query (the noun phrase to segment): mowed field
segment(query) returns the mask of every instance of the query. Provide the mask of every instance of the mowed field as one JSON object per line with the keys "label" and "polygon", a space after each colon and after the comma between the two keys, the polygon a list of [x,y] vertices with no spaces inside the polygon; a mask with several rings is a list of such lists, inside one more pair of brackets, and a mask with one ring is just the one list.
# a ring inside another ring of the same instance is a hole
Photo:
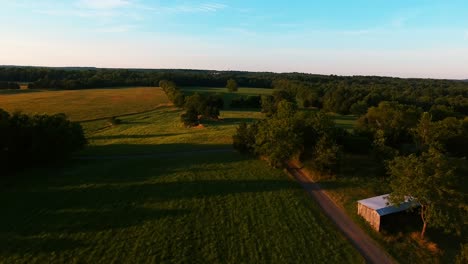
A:
{"label": "mowed field", "polygon": [[[73,160],[59,168],[40,168],[23,171],[19,176],[2,183],[0,197],[2,212],[0,219],[0,262],[11,263],[188,263],[363,263],[361,256],[322,213],[318,207],[294,180],[290,179],[283,171],[270,168],[265,162],[238,154],[231,149],[231,137],[240,122],[263,118],[261,113],[253,111],[222,111],[222,121],[204,122],[204,128],[182,128],[179,119],[181,111],[170,106],[143,113],[121,117],[122,125],[110,126],[103,121],[84,122],[90,145]],[[108,112],[113,116],[118,116],[117,112]]]}
{"label": "mowed field", "polygon": [[165,94],[160,88],[148,87],[135,87],[131,88],[94,89],[90,90],[71,90],[57,91],[35,90],[0,91],[0,108],[10,112],[19,111],[32,114],[36,113],[43,114],[65,113],[72,121],[79,121],[96,119],[151,110],[163,105],[167,105],[170,103]]}

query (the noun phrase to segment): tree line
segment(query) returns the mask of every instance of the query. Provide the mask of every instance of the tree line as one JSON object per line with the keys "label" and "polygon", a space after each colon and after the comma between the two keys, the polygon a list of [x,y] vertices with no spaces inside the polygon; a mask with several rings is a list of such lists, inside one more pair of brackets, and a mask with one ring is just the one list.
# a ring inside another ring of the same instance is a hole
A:
{"label": "tree line", "polygon": [[0,89],[20,89],[20,85],[18,83],[14,82],[6,82],[0,81]]}
{"label": "tree line", "polygon": [[53,164],[61,161],[73,152],[78,150],[85,146],[86,141],[82,127],[78,123],[70,122],[64,114],[46,115],[29,115],[17,112],[12,114],[0,109],[0,165],[3,171],[2,175],[32,166]]}
{"label": "tree line", "polygon": [[172,81],[163,80],[159,82],[159,86],[164,90],[169,100],[176,106],[184,109],[186,111],[181,116],[181,120],[185,126],[189,127],[198,126],[202,118],[208,118],[217,120],[220,114],[220,110],[224,108],[224,102],[221,96],[217,95],[210,95],[206,96],[198,93],[189,96],[185,96],[181,90],[177,87],[176,83]]}
{"label": "tree line", "polygon": [[160,81],[169,80],[183,86],[227,87],[233,91],[237,90],[237,86],[281,89],[289,92],[296,98],[299,107],[314,107],[336,113],[362,115],[366,113],[368,108],[377,106],[381,101],[393,101],[403,104],[416,106],[421,108],[425,111],[430,111],[434,118],[442,119],[449,116],[457,115],[462,116],[468,114],[468,82],[452,80],[413,79],[367,76],[352,76],[320,75],[296,73],[249,72],[231,71],[187,70],[104,69],[88,68],[50,68],[28,67],[0,67],[0,82],[22,82],[29,83],[29,89],[84,89],[104,87],[133,86],[158,86]]}

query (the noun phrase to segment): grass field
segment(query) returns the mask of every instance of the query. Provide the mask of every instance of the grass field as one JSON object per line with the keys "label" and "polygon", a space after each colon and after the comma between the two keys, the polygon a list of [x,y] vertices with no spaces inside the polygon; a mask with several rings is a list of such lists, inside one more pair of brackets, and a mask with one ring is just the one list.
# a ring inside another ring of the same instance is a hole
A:
{"label": "grass field", "polygon": [[185,149],[189,150],[191,145],[195,145],[197,149],[204,148],[218,148],[222,145],[230,147],[232,142],[232,136],[235,132],[238,125],[242,122],[248,122],[258,118],[263,118],[262,114],[258,112],[240,111],[222,111],[220,116],[221,120],[217,121],[203,121],[205,128],[185,128],[180,121],[180,116],[183,111],[170,107],[155,110],[151,112],[120,118],[123,124],[113,127],[101,128],[107,125],[107,121],[101,121],[87,122],[82,125],[89,131],[99,131],[88,133],[88,138],[91,144],[89,148],[82,153],[85,154],[140,153],[148,151],[146,148],[141,149],[141,146],[146,146],[157,145],[157,147],[152,148],[150,152],[168,152],[179,149],[177,144],[186,144]]}
{"label": "grass field", "polygon": [[0,108],[10,112],[17,111],[22,111],[26,113],[52,114],[57,113],[65,113],[72,120],[79,121],[109,117],[115,115],[117,116],[130,113],[135,113],[154,109],[159,106],[170,104],[163,91],[159,88],[139,87],[128,88],[97,89],[83,90],[48,91],[26,90],[4,91],[0,92]]}
{"label": "grass field", "polygon": [[[109,127],[102,121],[84,122],[91,145],[82,152],[81,156],[118,155],[134,155],[152,153],[162,153],[157,157],[150,156],[118,159],[74,160],[58,168],[44,168],[25,171],[18,177],[2,183],[0,201],[3,210],[0,219],[0,263],[109,263],[113,262],[134,263],[363,263],[363,259],[351,245],[336,229],[299,185],[282,171],[270,168],[264,162],[232,152],[189,152],[199,150],[230,147],[232,135],[240,122],[262,118],[262,113],[250,111],[222,111],[222,121],[204,122],[205,128],[182,128],[179,120],[180,110],[170,107],[164,107],[153,111],[122,117],[122,125]],[[164,153],[180,153],[165,157]]]}

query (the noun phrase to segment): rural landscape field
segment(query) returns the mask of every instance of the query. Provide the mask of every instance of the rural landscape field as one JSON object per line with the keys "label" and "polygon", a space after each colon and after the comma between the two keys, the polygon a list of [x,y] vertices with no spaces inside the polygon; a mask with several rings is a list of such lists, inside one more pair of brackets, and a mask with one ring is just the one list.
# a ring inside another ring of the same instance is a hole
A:
{"label": "rural landscape field", "polygon": [[468,9],[465,0],[384,1],[366,0],[293,1],[203,0],[122,0],[14,1],[0,0],[0,216],[0,264],[29,263],[279,263],[468,264]]}
{"label": "rural landscape field", "polygon": [[[138,114],[128,115],[116,107],[115,116],[124,115],[121,126],[107,127],[106,121],[83,122],[84,127],[93,127],[86,136],[91,143],[83,152],[67,163],[53,169],[46,168],[29,170],[21,173],[18,181],[8,183],[1,196],[2,203],[12,199],[16,201],[4,209],[1,257],[2,261],[27,263],[52,261],[69,263],[98,261],[149,262],[285,262],[290,261],[305,262],[309,259],[339,263],[345,261],[360,262],[364,261],[346,239],[340,234],[294,181],[280,170],[270,168],[262,162],[242,156],[232,150],[231,136],[240,122],[261,118],[261,113],[253,111],[222,111],[222,120],[207,124],[205,128],[183,128],[179,120],[180,110],[168,106]],[[155,106],[169,102],[159,88],[147,88],[157,95],[147,104]],[[95,110],[91,105],[81,113],[64,103],[63,110],[75,115],[95,117]],[[82,91],[84,98],[94,97],[102,89]],[[118,101],[124,104],[133,102],[134,94]],[[25,112],[40,112],[34,105],[29,105]],[[8,101],[17,95],[3,95],[1,100]],[[113,100],[109,95],[109,101],[102,101],[100,105],[111,105]],[[59,100],[55,92],[50,92],[54,100]],[[25,95],[38,96],[34,93],[23,93],[21,100]],[[240,93],[250,93],[249,89],[241,89]],[[138,93],[141,88],[127,88]]]}

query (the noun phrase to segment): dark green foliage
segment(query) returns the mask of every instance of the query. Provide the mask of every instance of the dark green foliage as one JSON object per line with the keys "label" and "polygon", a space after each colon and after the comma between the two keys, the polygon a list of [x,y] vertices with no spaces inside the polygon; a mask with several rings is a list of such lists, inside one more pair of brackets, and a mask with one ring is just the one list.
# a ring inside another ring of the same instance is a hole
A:
{"label": "dark green foliage", "polygon": [[431,114],[432,118],[433,121],[437,121],[442,120],[449,117],[457,117],[459,116],[451,106],[443,105],[439,105],[435,104],[430,108],[429,113]]}
{"label": "dark green foliage", "polygon": [[[349,77],[343,76],[330,76],[295,73],[287,73],[283,74],[225,71],[181,70],[142,70],[79,68],[46,68],[24,67],[0,67],[0,82],[31,82],[29,88],[48,89],[80,89],[104,87],[133,86],[156,86],[162,80],[171,80],[182,86],[193,86],[224,87],[229,79],[236,80],[239,86],[270,88],[286,91],[296,98],[299,106],[323,108],[327,111],[345,114],[352,112],[356,114],[362,114],[365,108],[376,106],[383,101],[393,101],[422,108],[426,112],[434,105],[446,106],[450,109],[433,109],[434,121],[452,115],[451,110],[457,115],[468,115],[468,82],[444,80],[418,79],[407,79],[380,77],[358,76]],[[437,112],[441,112],[441,118]]]}
{"label": "dark green foliage", "polygon": [[463,264],[468,263],[468,243],[465,243],[460,246],[460,250],[457,256],[456,255],[455,263],[458,264]]}
{"label": "dark green foliage", "polygon": [[262,95],[261,98],[261,103],[262,113],[264,113],[268,116],[272,116],[275,111],[275,105],[273,96],[267,95]]}
{"label": "dark green foliage", "polygon": [[415,142],[420,151],[424,151],[430,148],[434,148],[444,152],[447,151],[451,154],[462,157],[468,155],[468,122],[451,117],[449,117],[439,121],[432,121],[431,113],[424,113],[419,121],[418,126],[412,130]]}
{"label": "dark green foliage", "polygon": [[220,109],[223,109],[224,105],[224,102],[221,96],[215,95],[203,96],[197,93],[187,97],[185,97],[181,90],[177,88],[176,84],[173,82],[164,80],[159,82],[160,87],[165,91],[168,97],[177,107],[182,107],[187,111],[180,117],[185,126],[195,126],[199,125],[199,116],[205,117],[207,118],[218,119],[220,113]]}
{"label": "dark green foliage", "polygon": [[359,101],[350,106],[349,113],[356,115],[362,115],[366,114],[369,106],[364,102],[366,101]]}
{"label": "dark green foliage", "polygon": [[188,111],[192,112],[189,116],[193,116],[195,112],[197,116],[201,116],[207,118],[218,119],[220,113],[220,109],[222,109],[224,105],[224,101],[220,96],[214,95],[204,96],[196,93],[192,95],[187,97],[186,98],[184,108]]}
{"label": "dark green foliage", "polygon": [[191,127],[199,125],[199,122],[198,113],[195,109],[191,108],[189,108],[186,112],[181,115],[181,120],[183,124],[187,127]]}
{"label": "dark green foliage", "polygon": [[159,86],[163,89],[167,96],[170,101],[177,107],[184,107],[185,97],[182,91],[180,91],[175,83],[170,81],[164,80],[163,80],[159,82]]}
{"label": "dark green foliage", "polygon": [[238,90],[238,86],[237,82],[233,79],[229,79],[227,82],[226,87],[228,90],[228,91],[233,92],[237,92]]}
{"label": "dark green foliage", "polygon": [[313,166],[314,170],[322,174],[327,175],[331,175],[337,172],[339,157],[341,150],[340,146],[333,140],[326,136],[322,136],[318,141],[314,148],[313,155]]}
{"label": "dark green foliage", "polygon": [[86,143],[83,130],[79,124],[68,121],[65,115],[61,114],[51,115],[38,115],[30,116],[19,113],[15,113],[11,115],[0,109],[0,162],[2,167],[8,170],[14,170],[25,167],[38,164],[52,163],[67,157],[69,154],[82,148]]}
{"label": "dark green foliage", "polygon": [[115,117],[112,117],[108,119],[109,124],[114,126],[117,125],[121,124],[122,122],[123,121]]}
{"label": "dark green foliage", "polygon": [[263,95],[261,98],[261,102],[262,112],[266,114],[267,116],[271,116],[275,114],[277,111],[279,103],[283,101],[287,102],[292,103],[295,105],[297,104],[296,99],[292,92],[285,90],[275,90],[271,96],[269,95]]}
{"label": "dark green foliage", "polygon": [[251,109],[256,108],[260,108],[261,106],[261,96],[249,96],[245,97],[240,97],[232,99],[231,102],[230,107],[233,108],[249,108]]}
{"label": "dark green foliage", "polygon": [[0,89],[20,89],[20,87],[18,83],[14,82],[4,82],[0,81]]}
{"label": "dark green foliage", "polygon": [[396,102],[382,102],[376,107],[370,107],[366,114],[358,120],[357,130],[362,133],[366,133],[369,135],[375,135],[378,131],[382,131],[386,144],[393,147],[399,146],[403,143],[412,141],[410,130],[417,125],[422,110],[413,106],[403,105]]}
{"label": "dark green foliage", "polygon": [[258,131],[258,124],[256,123],[249,125],[247,123],[243,122],[238,127],[235,135],[233,135],[233,147],[242,153],[254,153],[255,149],[255,138]]}
{"label": "dark green foliage", "polygon": [[293,158],[299,158],[305,151],[314,152],[318,162],[320,163],[318,170],[330,173],[333,171],[332,166],[337,163],[339,149],[336,140],[341,133],[335,127],[334,122],[323,113],[311,113],[297,112],[297,107],[294,103],[283,100],[278,103],[276,112],[270,118],[260,121],[249,126],[245,124],[241,124],[233,137],[234,147],[241,152],[249,152],[267,159],[271,166],[280,167]]}
{"label": "dark green foliage", "polygon": [[421,237],[424,237],[427,226],[440,227],[448,231],[460,231],[462,218],[458,218],[463,214],[459,209],[461,202],[458,198],[461,193],[457,193],[455,177],[452,166],[449,161],[444,155],[434,148],[428,150],[420,155],[412,154],[408,156],[399,156],[392,160],[388,164],[388,172],[390,176],[390,184],[392,191],[390,198],[391,202],[397,204],[404,201],[408,197],[421,205],[420,215],[423,222]]}

